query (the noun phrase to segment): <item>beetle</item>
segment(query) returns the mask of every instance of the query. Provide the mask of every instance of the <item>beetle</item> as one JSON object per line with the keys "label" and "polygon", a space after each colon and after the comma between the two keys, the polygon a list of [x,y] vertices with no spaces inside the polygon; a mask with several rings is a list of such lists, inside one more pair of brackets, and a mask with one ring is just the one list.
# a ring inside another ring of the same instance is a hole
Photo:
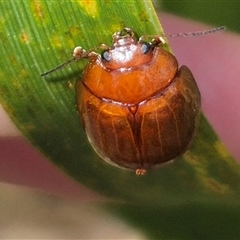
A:
{"label": "beetle", "polygon": [[[162,36],[143,36],[136,40],[132,29],[127,27],[113,34],[113,44],[109,47],[104,44],[88,51],[80,47],[76,47],[73,52],[73,58],[59,66],[40,75],[44,76],[76,60],[87,58],[89,62],[84,69],[81,79],[76,82],[77,104],[86,133],[90,143],[101,158],[111,164],[126,168],[135,170],[137,174],[143,174],[146,169],[152,168],[175,159],[187,150],[192,142],[197,130],[199,123],[201,100],[199,89],[189,68],[183,65],[179,68],[177,59],[173,54],[163,48],[165,42]],[[183,34],[181,33],[174,36],[196,36],[223,30],[223,26],[209,31]],[[94,51],[101,49],[101,54]]]}

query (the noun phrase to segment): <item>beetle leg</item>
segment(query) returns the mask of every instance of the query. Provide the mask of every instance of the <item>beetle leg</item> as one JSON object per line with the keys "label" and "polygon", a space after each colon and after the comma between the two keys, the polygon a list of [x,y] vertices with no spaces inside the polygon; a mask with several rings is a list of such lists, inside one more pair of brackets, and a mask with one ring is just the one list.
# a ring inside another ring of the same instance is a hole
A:
{"label": "beetle leg", "polygon": [[96,55],[97,53],[94,52],[100,49],[101,50],[109,50],[112,48],[110,47],[105,44],[102,44],[94,48],[89,50],[87,53],[88,57],[91,57],[93,53],[94,54]]}
{"label": "beetle leg", "polygon": [[117,40],[123,38],[123,37],[127,37],[127,36],[132,38],[134,37],[134,33],[132,29],[128,27],[126,27],[121,30],[117,32],[112,35],[113,42],[117,42]]}
{"label": "beetle leg", "polygon": [[139,38],[139,42],[148,42],[154,47],[165,44],[166,42],[166,41],[162,36],[158,35],[144,35]]}
{"label": "beetle leg", "polygon": [[135,172],[136,175],[145,175],[146,173],[146,169],[138,168],[140,169],[136,169]]}
{"label": "beetle leg", "polygon": [[86,58],[90,59],[96,57],[98,55],[95,51],[99,50],[99,49],[103,50],[107,50],[111,49],[110,47],[105,44],[102,44],[98,46],[91,49],[87,51],[83,49],[83,48],[79,46],[74,49],[73,53],[73,57],[74,57],[76,61],[82,59],[82,58]]}
{"label": "beetle leg", "polygon": [[86,56],[88,52],[81,47],[82,46],[78,46],[74,48],[73,53],[73,58],[74,56],[75,60],[78,60],[82,58],[86,57]]}

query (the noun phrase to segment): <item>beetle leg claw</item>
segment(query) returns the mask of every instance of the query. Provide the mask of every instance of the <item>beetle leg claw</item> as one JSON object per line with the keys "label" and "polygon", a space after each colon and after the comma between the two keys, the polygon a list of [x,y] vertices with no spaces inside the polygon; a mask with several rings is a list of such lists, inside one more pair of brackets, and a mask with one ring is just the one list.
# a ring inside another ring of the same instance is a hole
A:
{"label": "beetle leg claw", "polygon": [[140,169],[136,169],[135,172],[136,175],[145,175],[146,173],[146,169],[138,168]]}

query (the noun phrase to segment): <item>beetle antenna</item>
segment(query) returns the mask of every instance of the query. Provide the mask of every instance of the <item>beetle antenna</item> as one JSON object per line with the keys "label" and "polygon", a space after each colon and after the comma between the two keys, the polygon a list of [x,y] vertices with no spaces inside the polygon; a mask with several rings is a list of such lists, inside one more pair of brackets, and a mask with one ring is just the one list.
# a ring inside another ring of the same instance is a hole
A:
{"label": "beetle antenna", "polygon": [[65,62],[52,69],[45,72],[39,75],[42,77],[45,76],[62,68],[73,62],[82,59],[80,58],[84,58],[89,57],[87,56],[91,54],[90,53],[84,50],[82,47],[79,46],[77,47],[73,50],[73,58],[72,58]]}
{"label": "beetle antenna", "polygon": [[67,61],[61,64],[56,67],[41,74],[39,75],[42,77],[47,75],[60,69],[66,66],[76,60],[76,57],[72,57],[74,58],[70,59]]}
{"label": "beetle antenna", "polygon": [[84,50],[82,47],[78,46],[73,50],[73,58],[72,58],[65,62],[52,69],[45,72],[39,75],[42,77],[45,76],[62,68],[75,61],[77,61],[83,58],[91,58],[96,56],[96,52],[95,54],[94,50],[101,49],[110,49],[107,45],[103,44],[102,44],[99,46],[94,48],[89,50],[89,51]]}
{"label": "beetle antenna", "polygon": [[223,31],[226,29],[226,26],[222,26],[208,30],[194,32],[182,33],[173,34],[169,33],[168,36],[173,37],[187,37],[200,36],[214,33],[218,32]]}

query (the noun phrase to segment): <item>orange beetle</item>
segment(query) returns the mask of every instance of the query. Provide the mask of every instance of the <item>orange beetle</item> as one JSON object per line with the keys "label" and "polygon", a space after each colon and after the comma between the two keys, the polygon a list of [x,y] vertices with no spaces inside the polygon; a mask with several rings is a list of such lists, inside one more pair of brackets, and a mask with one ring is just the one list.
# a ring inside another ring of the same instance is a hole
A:
{"label": "orange beetle", "polygon": [[[101,55],[89,52],[89,64],[85,67],[82,78],[77,84],[78,105],[88,138],[96,152],[106,161],[129,169],[147,169],[173,159],[186,151],[194,136],[198,125],[200,108],[200,93],[190,70],[185,65],[178,69],[178,62],[172,54],[161,47],[162,39],[158,37],[149,42],[145,42],[142,37],[137,43],[130,28],[126,28],[113,35],[113,47],[101,46],[105,49]],[[81,56],[84,54],[80,48],[75,54]]]}
{"label": "orange beetle", "polygon": [[[113,45],[109,47],[103,44],[92,50],[86,51],[80,47],[76,47],[73,54],[74,58],[51,70],[42,74],[43,76],[64,66],[72,61],[88,57],[89,62],[85,68],[82,77],[76,84],[78,98],[77,103],[89,141],[97,153],[107,162],[122,167],[136,170],[136,174],[142,174],[145,170],[162,164],[176,158],[187,150],[193,139],[199,122],[201,100],[199,91],[191,71],[185,66],[178,68],[178,62],[172,54],[161,47],[164,43],[163,37],[155,36],[151,41],[147,41],[151,36],[143,36],[136,42],[133,31],[129,28],[125,28],[113,34]],[[198,35],[224,30],[220,27],[209,31],[175,35],[177,36]],[[93,51],[102,48],[102,55]]]}

